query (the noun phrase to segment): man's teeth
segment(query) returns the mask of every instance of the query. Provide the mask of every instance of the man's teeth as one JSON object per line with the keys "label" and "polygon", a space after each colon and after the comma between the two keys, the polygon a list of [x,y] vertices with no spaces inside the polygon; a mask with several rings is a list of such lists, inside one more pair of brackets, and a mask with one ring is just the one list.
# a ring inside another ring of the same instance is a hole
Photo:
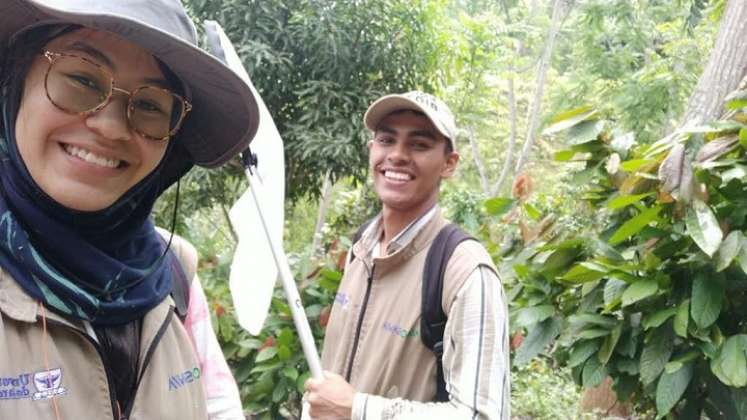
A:
{"label": "man's teeth", "polygon": [[64,148],[68,154],[79,158],[87,162],[95,164],[103,167],[112,168],[117,168],[120,164],[121,161],[117,159],[111,159],[95,155],[89,151],[72,145],[65,145]]}
{"label": "man's teeth", "polygon": [[399,172],[389,171],[385,171],[384,174],[385,177],[391,179],[404,181],[408,181],[412,179],[412,177],[408,174],[403,173]]}

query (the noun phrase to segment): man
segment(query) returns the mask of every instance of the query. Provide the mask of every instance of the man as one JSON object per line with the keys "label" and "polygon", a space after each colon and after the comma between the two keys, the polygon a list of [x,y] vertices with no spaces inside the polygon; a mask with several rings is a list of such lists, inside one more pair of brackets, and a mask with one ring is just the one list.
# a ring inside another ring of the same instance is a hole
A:
{"label": "man", "polygon": [[438,232],[446,224],[437,205],[441,180],[453,176],[459,159],[455,146],[456,128],[452,114],[442,101],[421,91],[404,94],[383,96],[370,106],[364,118],[366,126],[373,132],[373,139],[368,143],[370,170],[375,190],[382,203],[382,211],[354,245],[327,326],[322,362],[326,371],[324,380],[309,379],[306,384],[309,413],[313,419],[463,419],[504,420],[509,418],[509,378],[507,310],[500,282],[490,257],[481,244],[470,240],[459,243],[449,261],[444,275],[442,307],[448,318],[444,332],[443,375],[449,395],[447,402],[435,402],[437,369],[436,356],[420,339],[422,273],[427,251]]}

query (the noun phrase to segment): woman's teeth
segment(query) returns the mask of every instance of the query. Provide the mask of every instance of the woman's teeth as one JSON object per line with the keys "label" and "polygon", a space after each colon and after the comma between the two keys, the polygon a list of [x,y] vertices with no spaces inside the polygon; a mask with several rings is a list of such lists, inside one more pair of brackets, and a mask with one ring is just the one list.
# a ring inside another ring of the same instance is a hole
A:
{"label": "woman's teeth", "polygon": [[64,149],[67,153],[71,155],[79,158],[87,162],[100,166],[110,168],[116,168],[120,166],[121,161],[117,159],[111,159],[104,157],[95,155],[91,152],[76,146],[65,144]]}

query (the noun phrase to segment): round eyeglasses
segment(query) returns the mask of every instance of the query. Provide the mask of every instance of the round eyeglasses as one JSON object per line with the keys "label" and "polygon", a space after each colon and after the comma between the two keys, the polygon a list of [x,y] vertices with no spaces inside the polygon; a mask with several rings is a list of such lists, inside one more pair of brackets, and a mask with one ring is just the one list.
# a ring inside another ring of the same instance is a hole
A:
{"label": "round eyeglasses", "polygon": [[115,87],[113,75],[104,67],[88,59],[77,55],[45,51],[43,55],[50,61],[45,78],[45,88],[47,96],[51,103],[64,112],[77,115],[89,115],[97,112],[107,106],[115,92],[124,93],[128,98],[126,112],[128,123],[131,129],[145,138],[158,141],[167,140],[178,131],[187,114],[192,108],[191,104],[181,96],[161,87],[145,85],[130,91]]}

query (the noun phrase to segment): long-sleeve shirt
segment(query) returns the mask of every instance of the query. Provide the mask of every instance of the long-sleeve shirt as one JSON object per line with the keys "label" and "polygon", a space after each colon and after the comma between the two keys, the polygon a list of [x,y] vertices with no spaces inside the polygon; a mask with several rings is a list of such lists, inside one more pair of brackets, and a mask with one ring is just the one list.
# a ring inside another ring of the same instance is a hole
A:
{"label": "long-sleeve shirt", "polygon": [[[392,397],[385,391],[383,396],[360,392],[355,394],[352,415],[352,420],[437,419],[463,419],[506,420],[510,418],[510,374],[508,340],[508,319],[506,301],[498,275],[492,268],[486,265],[476,265],[473,271],[465,273],[465,280],[457,291],[448,311],[444,337],[443,365],[446,388],[450,395],[449,402],[423,402]],[[437,206],[415,220],[393,239],[382,253],[380,240],[365,241],[368,245],[363,252],[375,259],[381,254],[389,256],[411,247],[413,241],[424,241],[421,232],[429,229],[427,235],[432,235],[434,223],[438,225],[439,212]],[[484,248],[476,242],[469,241],[459,246],[460,251],[485,255]],[[380,219],[371,224],[362,237],[372,236],[381,230]],[[412,370],[412,375],[423,375],[416,367],[402,365],[402,369]],[[342,299],[341,308],[344,312],[346,299]],[[344,353],[334,353],[340,358]],[[419,306],[419,299],[412,304]],[[419,251],[407,250],[407,254]]]}
{"label": "long-sleeve shirt", "polygon": [[194,345],[195,352],[200,364],[201,378],[207,401],[207,412],[210,420],[244,420],[238,388],[224,357],[211,323],[208,304],[199,280],[196,275],[191,284],[188,312],[184,322],[185,327]]}
{"label": "long-sleeve shirt", "polygon": [[[427,403],[397,399],[392,399],[361,393],[355,395],[352,420],[401,419],[461,419],[506,420],[510,418],[510,369],[508,357],[508,333],[506,305],[500,282],[493,271],[484,267],[477,267],[460,290],[448,316],[444,337],[445,349],[443,359],[444,375],[446,382],[446,388],[450,395],[450,401],[441,403]],[[456,348],[448,343],[459,343]],[[495,310],[485,311],[486,306]]]}

